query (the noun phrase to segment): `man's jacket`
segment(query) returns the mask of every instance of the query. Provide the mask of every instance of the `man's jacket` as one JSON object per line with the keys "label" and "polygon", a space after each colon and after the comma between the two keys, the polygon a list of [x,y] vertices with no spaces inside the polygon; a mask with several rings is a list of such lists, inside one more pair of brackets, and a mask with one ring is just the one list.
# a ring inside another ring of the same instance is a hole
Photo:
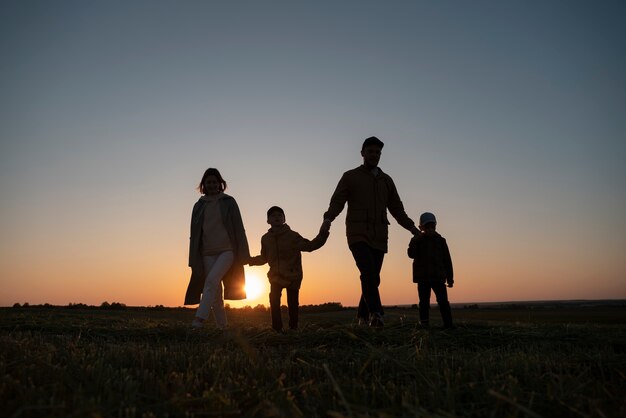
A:
{"label": "man's jacket", "polygon": [[387,252],[388,232],[388,226],[387,209],[402,227],[409,230],[415,225],[406,213],[394,183],[390,176],[385,173],[379,168],[376,177],[366,166],[362,165],[344,173],[339,182],[331,198],[329,207],[323,218],[332,222],[342,211],[347,201],[348,206],[346,218],[346,234],[349,245],[358,242],[365,242],[372,247]]}

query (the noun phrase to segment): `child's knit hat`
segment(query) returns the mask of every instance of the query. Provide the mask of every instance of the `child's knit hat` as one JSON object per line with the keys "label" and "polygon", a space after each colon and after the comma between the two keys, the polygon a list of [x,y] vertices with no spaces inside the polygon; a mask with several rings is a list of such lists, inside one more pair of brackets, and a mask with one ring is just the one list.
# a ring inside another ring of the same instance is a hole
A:
{"label": "child's knit hat", "polygon": [[426,212],[421,214],[419,221],[419,226],[423,226],[429,223],[437,223],[436,218],[434,214],[429,212]]}

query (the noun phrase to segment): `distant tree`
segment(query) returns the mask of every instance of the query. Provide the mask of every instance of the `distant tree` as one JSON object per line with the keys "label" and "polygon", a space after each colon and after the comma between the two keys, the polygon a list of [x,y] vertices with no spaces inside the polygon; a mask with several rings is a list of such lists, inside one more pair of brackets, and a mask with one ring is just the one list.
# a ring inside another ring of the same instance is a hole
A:
{"label": "distant tree", "polygon": [[18,303],[15,303],[13,306],[13,308],[19,308],[22,306]]}
{"label": "distant tree", "polygon": [[300,308],[304,312],[331,312],[341,310],[345,309],[344,308],[341,303],[337,302],[328,302],[318,305],[305,305]]}
{"label": "distant tree", "polygon": [[109,303],[105,301],[100,305],[100,309],[109,310],[121,310],[126,309],[126,305],[122,303],[116,302]]}

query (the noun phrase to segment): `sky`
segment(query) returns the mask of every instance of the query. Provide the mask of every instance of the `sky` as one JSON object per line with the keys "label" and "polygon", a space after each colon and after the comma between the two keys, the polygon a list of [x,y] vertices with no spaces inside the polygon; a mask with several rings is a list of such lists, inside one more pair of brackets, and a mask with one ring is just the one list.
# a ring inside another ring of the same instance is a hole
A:
{"label": "sky", "polygon": [[[241,210],[252,255],[259,254],[261,236],[267,231],[266,210],[275,204],[284,208],[289,227],[311,240],[317,232],[341,173],[360,165],[362,140],[374,134],[385,143],[379,166],[394,179],[408,215],[416,221],[425,210],[436,213],[439,232],[447,239],[455,268],[455,286],[448,291],[452,303],[572,299],[626,299],[626,35],[626,4],[622,1],[312,1],[72,1],[4,0],[0,10],[0,305],[119,302],[131,306],[182,306],[190,272],[187,262],[191,208],[200,196],[196,188],[206,167],[219,168]],[[345,240],[345,210],[333,223],[328,243],[316,252],[303,254],[304,279],[300,294],[300,304],[340,303],[355,307],[360,295],[359,274]],[[389,245],[382,271],[381,296],[384,305],[418,303],[406,250],[411,234],[391,219]],[[246,268],[248,281],[266,285],[257,297],[229,304],[233,306],[268,304],[267,266]]]}

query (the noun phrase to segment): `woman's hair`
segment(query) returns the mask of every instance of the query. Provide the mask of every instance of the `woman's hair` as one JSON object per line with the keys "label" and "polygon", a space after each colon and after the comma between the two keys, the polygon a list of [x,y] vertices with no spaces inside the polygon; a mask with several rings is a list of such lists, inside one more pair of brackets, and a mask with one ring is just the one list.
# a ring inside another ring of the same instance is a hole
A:
{"label": "woman's hair", "polygon": [[206,194],[204,184],[206,180],[209,176],[215,176],[220,184],[220,192],[226,190],[227,185],[225,180],[222,177],[219,171],[215,168],[209,168],[205,171],[198,188],[201,194]]}

